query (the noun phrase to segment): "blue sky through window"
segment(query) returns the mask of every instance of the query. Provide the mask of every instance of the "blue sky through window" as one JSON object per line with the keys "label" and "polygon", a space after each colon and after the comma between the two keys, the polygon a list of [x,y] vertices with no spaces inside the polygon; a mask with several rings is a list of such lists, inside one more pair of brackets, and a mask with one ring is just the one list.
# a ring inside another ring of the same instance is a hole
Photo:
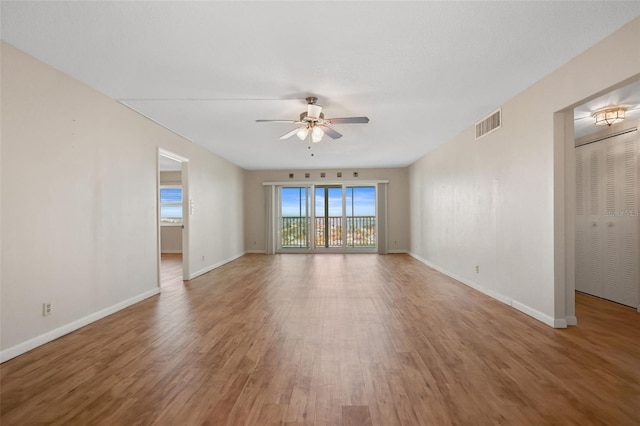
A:
{"label": "blue sky through window", "polygon": [[[371,186],[369,187],[347,187],[346,192],[346,212],[347,216],[375,216],[375,187]],[[301,217],[306,216],[306,188],[302,187],[283,187],[281,190],[281,209],[283,217]],[[329,188],[329,216],[342,216],[342,188]],[[316,188],[316,217],[324,217],[324,188],[319,188]]]}
{"label": "blue sky through window", "polygon": [[182,188],[160,188],[160,204],[169,203],[182,203]]}
{"label": "blue sky through window", "polygon": [[181,219],[182,217],[182,206],[161,206],[160,208],[160,212],[161,218],[174,219]]}
{"label": "blue sky through window", "polygon": [[302,187],[292,187],[290,188],[285,187],[281,188],[282,204],[282,217],[305,217],[307,208],[306,203],[306,188]]}
{"label": "blue sky through window", "polygon": [[160,188],[160,216],[162,221],[182,219],[182,188],[177,187],[177,188],[166,187],[164,188]]}
{"label": "blue sky through window", "polygon": [[347,187],[346,192],[346,216],[375,216],[375,187]]}

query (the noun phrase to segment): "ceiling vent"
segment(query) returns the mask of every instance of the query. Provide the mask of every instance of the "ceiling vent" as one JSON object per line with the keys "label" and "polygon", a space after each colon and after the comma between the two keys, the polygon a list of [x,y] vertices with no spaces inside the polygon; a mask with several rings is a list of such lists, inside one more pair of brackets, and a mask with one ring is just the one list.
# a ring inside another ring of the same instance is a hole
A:
{"label": "ceiling vent", "polygon": [[494,131],[499,129],[501,126],[501,109],[497,110],[482,120],[476,123],[475,128],[475,138],[476,140]]}

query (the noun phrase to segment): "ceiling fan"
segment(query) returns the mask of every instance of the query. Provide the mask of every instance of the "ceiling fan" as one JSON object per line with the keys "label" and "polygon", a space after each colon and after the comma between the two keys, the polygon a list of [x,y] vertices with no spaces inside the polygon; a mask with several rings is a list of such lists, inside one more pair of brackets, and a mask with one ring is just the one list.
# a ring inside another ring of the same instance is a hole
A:
{"label": "ceiling fan", "polygon": [[299,120],[268,120],[260,119],[255,122],[275,122],[296,124],[300,126],[288,132],[281,136],[280,139],[286,139],[296,134],[300,140],[304,140],[310,137],[311,141],[315,143],[320,142],[325,134],[334,139],[342,138],[342,134],[329,127],[329,125],[338,124],[363,123],[368,123],[370,118],[366,117],[324,118],[324,114],[322,111],[322,106],[316,104],[318,98],[314,97],[307,97],[307,111],[300,114]]}

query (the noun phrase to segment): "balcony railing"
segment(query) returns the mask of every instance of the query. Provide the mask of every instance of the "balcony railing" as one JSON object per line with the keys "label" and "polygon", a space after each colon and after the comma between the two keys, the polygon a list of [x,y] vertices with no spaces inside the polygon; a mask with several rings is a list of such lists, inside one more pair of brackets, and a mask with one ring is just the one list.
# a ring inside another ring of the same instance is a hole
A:
{"label": "balcony railing", "polygon": [[308,230],[309,218],[305,217],[282,217],[281,242],[281,246],[284,248],[308,248]]}
{"label": "balcony railing", "polygon": [[[376,231],[375,216],[355,216],[346,218],[346,246],[361,248],[376,246]],[[343,218],[339,216],[315,217],[315,232],[314,239],[316,247],[343,248]],[[282,248],[308,248],[308,240],[310,219],[305,217],[282,217],[281,244]]]}

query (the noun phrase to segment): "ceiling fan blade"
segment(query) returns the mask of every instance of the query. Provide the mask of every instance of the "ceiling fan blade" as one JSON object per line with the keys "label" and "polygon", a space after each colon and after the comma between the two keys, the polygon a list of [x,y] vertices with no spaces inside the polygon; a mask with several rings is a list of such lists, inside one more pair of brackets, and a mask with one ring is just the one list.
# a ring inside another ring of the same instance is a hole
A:
{"label": "ceiling fan blade", "polygon": [[323,130],[325,134],[333,139],[337,139],[343,136],[343,135],[326,125],[320,125],[319,127]]}
{"label": "ceiling fan blade", "polygon": [[298,128],[294,129],[281,136],[279,139],[286,139],[296,134],[296,133],[301,129]]}
{"label": "ceiling fan blade", "polygon": [[257,119],[256,122],[270,122],[287,123],[296,124],[300,123],[299,121],[295,120],[275,120],[261,119]]}
{"label": "ceiling fan blade", "polygon": [[366,117],[346,117],[344,118],[335,118],[325,119],[325,121],[331,124],[340,124],[361,123],[368,123],[370,118]]}

